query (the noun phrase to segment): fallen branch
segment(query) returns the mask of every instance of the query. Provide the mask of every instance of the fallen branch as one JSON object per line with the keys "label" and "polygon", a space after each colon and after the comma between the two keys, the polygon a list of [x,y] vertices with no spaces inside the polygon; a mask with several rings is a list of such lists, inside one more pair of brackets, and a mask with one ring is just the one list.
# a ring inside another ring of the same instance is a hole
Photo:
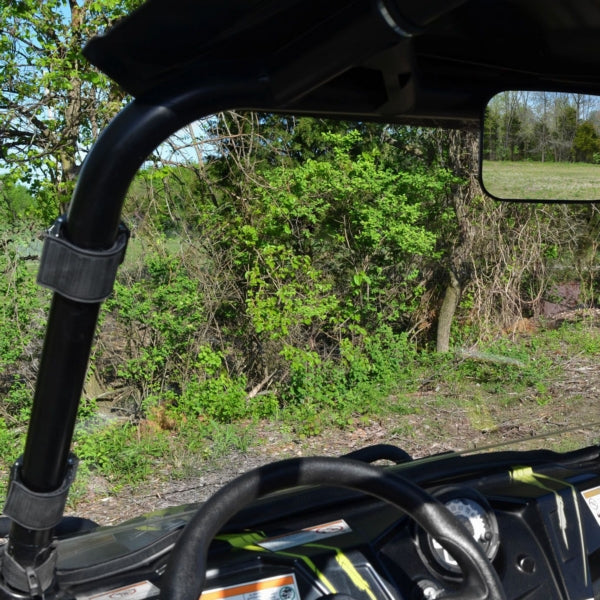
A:
{"label": "fallen branch", "polygon": [[483,362],[487,362],[497,364],[505,364],[517,366],[523,368],[526,366],[524,362],[518,359],[485,352],[480,352],[472,350],[459,349],[455,353],[462,358],[466,358]]}
{"label": "fallen branch", "polygon": [[249,400],[255,397],[260,393],[262,389],[268,385],[276,373],[276,370],[272,373],[267,375],[262,381],[252,388],[248,394],[246,399]]}

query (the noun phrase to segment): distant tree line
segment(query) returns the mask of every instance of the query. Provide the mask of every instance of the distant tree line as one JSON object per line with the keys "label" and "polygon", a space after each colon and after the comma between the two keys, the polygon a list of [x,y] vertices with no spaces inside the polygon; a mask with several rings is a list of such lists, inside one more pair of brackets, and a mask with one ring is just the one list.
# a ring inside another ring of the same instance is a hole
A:
{"label": "distant tree line", "polygon": [[485,111],[483,157],[488,160],[502,160],[518,161],[529,160],[543,162],[577,162],[600,163],[600,98],[584,94],[514,91],[506,91],[494,97]]}

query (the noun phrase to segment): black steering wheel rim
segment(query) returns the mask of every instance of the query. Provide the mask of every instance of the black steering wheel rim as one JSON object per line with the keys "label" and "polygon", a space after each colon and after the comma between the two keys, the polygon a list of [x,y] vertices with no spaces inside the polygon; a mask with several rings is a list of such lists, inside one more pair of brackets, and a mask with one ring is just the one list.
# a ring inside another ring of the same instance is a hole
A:
{"label": "black steering wheel rim", "polygon": [[270,493],[307,485],[320,485],[340,487],[356,490],[388,502],[404,512],[448,550],[462,570],[464,577],[458,596],[466,600],[505,600],[505,594],[497,574],[483,551],[460,521],[441,503],[414,483],[390,471],[357,461],[341,458],[315,457],[279,461],[250,471],[227,484],[203,504],[185,528],[172,551],[160,586],[162,600],[197,600],[202,591],[205,580],[209,544],[227,521],[249,503]]}

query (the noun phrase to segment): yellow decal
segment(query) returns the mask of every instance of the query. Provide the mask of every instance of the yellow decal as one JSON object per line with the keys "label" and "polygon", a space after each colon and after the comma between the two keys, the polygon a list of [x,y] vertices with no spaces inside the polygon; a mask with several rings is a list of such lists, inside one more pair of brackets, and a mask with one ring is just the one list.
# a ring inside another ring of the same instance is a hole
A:
{"label": "yellow decal", "polygon": [[316,544],[308,544],[309,547],[321,548],[329,550],[333,550],[336,554],[336,561],[356,588],[368,595],[371,600],[376,600],[376,597],[370,586],[369,582],[362,577],[351,561],[339,548]]}
{"label": "yellow decal", "polygon": [[[247,533],[223,534],[215,538],[227,542],[233,547],[249,551],[260,552],[271,552],[256,544],[265,538],[264,533],[254,532],[245,532]],[[337,593],[336,589],[328,579],[307,556],[289,552],[278,551],[273,553],[280,555],[288,556],[302,560],[329,592],[333,594]]]}
{"label": "yellow decal", "polygon": [[[287,556],[298,559],[304,562],[310,570],[325,587],[331,593],[337,593],[337,590],[327,577],[323,574],[309,557],[299,553],[281,550],[272,550],[258,545],[265,537],[264,533],[254,532],[244,532],[246,533],[226,534],[220,535],[216,538],[227,542],[233,547],[243,549],[248,551],[263,552],[267,551],[282,556]],[[306,547],[319,548],[334,552],[336,561],[355,587],[359,590],[366,593],[371,600],[376,600],[376,596],[371,588],[369,582],[362,577],[350,560],[339,548],[320,544],[309,543],[304,545]]]}
{"label": "yellow decal", "polygon": [[246,550],[259,551],[264,550],[256,544],[265,537],[263,533],[259,532],[243,532],[245,533],[225,534],[218,535],[215,539],[224,541],[230,544],[232,547]]}
{"label": "yellow decal", "polygon": [[336,560],[340,566],[348,576],[354,585],[360,590],[367,593],[367,594],[371,600],[376,600],[376,597],[369,584],[360,574],[346,555],[339,550],[337,550],[336,556]]}
{"label": "yellow decal", "polygon": [[565,511],[564,502],[557,490],[566,487],[570,489],[572,494],[578,523],[580,544],[583,561],[584,581],[587,586],[590,582],[585,548],[583,526],[579,506],[577,490],[573,485],[567,482],[541,474],[535,473],[531,467],[519,467],[512,470],[510,474],[512,480],[525,484],[534,486],[554,494],[556,500],[559,520],[559,526],[561,529],[565,545],[568,551],[569,547],[567,536],[567,521]]}
{"label": "yellow decal", "polygon": [[[337,593],[336,589],[326,576],[322,573],[312,561],[309,557],[305,556],[305,555],[293,553],[285,551],[278,551],[274,553],[278,555],[288,556],[302,560],[317,577],[322,584],[333,594]],[[261,550],[265,550],[261,548]]]}

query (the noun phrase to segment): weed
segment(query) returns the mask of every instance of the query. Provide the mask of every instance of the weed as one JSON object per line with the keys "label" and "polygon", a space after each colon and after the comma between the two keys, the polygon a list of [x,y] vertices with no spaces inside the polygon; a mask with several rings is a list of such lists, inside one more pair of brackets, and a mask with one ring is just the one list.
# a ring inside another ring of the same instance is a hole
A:
{"label": "weed", "polygon": [[97,469],[114,482],[135,483],[148,477],[153,472],[153,459],[164,456],[167,445],[167,439],[165,435],[157,431],[149,435],[142,435],[139,429],[130,424],[113,424],[99,431],[93,433],[81,432],[75,436],[74,447],[75,452],[83,464],[90,469]]}
{"label": "weed", "polygon": [[205,458],[215,459],[227,455],[233,451],[246,452],[250,446],[254,435],[252,426],[247,424],[225,425],[215,422],[210,422],[209,427],[208,436],[209,442],[204,449],[204,454]]}
{"label": "weed", "polygon": [[535,383],[536,396],[535,398],[537,403],[541,406],[548,404],[551,400],[551,394],[547,384],[541,381]]}
{"label": "weed", "polygon": [[478,399],[468,405],[467,412],[472,428],[480,431],[493,429],[496,425],[496,424],[490,413],[488,406],[485,404],[485,400],[480,400]]}

